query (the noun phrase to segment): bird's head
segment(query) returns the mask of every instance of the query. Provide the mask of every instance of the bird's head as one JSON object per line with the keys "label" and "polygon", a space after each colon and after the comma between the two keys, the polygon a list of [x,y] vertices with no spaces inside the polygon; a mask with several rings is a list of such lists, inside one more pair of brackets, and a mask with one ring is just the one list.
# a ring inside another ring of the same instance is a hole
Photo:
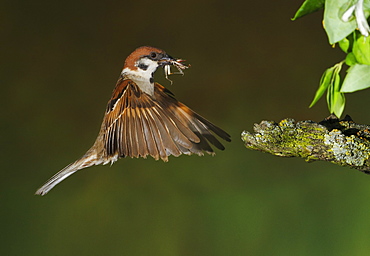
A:
{"label": "bird's head", "polygon": [[164,67],[165,71],[166,79],[171,73],[170,66],[175,66],[181,74],[183,69],[187,68],[189,67],[181,63],[185,60],[173,58],[164,51],[160,49],[148,46],[144,46],[139,48],[134,51],[126,58],[122,74],[134,80],[139,80],[147,82],[153,83],[153,76],[158,67]]}

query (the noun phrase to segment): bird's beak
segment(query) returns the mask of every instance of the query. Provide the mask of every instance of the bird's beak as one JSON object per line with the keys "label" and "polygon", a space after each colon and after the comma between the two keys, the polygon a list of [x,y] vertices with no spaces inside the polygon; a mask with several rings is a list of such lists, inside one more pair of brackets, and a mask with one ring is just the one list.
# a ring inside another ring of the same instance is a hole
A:
{"label": "bird's beak", "polygon": [[171,62],[175,60],[175,59],[170,56],[166,54],[160,59],[159,59],[158,63],[160,66],[171,65]]}
{"label": "bird's beak", "polygon": [[166,55],[158,61],[159,66],[163,67],[168,66],[174,66],[179,70],[183,70],[189,67],[190,67],[190,65],[186,65],[182,63],[186,61],[182,59],[177,59],[172,57],[168,55]]}
{"label": "bird's beak", "polygon": [[176,68],[185,69],[189,67],[185,65],[182,62],[186,61],[182,59],[177,59],[170,56],[166,54],[165,56],[161,58],[158,62],[159,66],[162,66],[171,65],[178,67]]}
{"label": "bird's beak", "polygon": [[[182,70],[183,70],[190,67],[190,65],[186,65],[182,63],[186,60],[178,59],[174,58],[168,55],[166,55],[158,61],[159,66],[160,66],[164,67],[165,75],[166,79],[172,82],[172,81],[168,79],[168,76],[174,74],[184,74]],[[173,73],[172,71],[171,73],[171,66],[175,66],[178,71]]]}

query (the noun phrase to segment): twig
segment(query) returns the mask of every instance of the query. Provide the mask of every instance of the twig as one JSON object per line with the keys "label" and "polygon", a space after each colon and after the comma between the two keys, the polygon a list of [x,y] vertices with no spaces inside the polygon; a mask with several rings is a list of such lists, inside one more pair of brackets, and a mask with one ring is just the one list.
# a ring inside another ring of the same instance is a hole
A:
{"label": "twig", "polygon": [[294,119],[288,118],[277,123],[273,121],[263,121],[259,124],[254,124],[254,134],[247,131],[242,131],[242,138],[247,148],[264,152],[283,157],[300,157],[309,162],[318,160],[327,161],[343,166],[347,166],[361,171],[370,175],[370,125],[356,124],[348,115],[340,121],[336,116],[332,115],[318,123],[311,121],[300,121],[296,123]]}

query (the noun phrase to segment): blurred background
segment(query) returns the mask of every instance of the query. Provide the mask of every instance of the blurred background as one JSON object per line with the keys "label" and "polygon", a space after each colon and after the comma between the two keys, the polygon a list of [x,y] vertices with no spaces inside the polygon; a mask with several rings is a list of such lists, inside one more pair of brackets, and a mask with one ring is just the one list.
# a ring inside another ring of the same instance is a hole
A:
{"label": "blurred background", "polygon": [[[303,1],[194,1],[84,1],[80,0],[52,1],[41,0],[31,1],[2,0],[0,9],[2,114],[0,201],[0,255],[82,255],[216,255],[367,255],[370,245],[368,241],[370,225],[370,177],[358,171],[321,162],[306,163],[301,159],[287,159],[247,150],[240,139],[242,130],[252,131],[253,124],[265,120],[279,121],[284,118],[319,121],[329,115],[324,98],[313,109],[308,109],[323,71],[344,58],[340,49],[331,47],[322,28],[322,11],[294,22],[290,20]],[[165,79],[160,69],[156,75],[158,81],[175,93],[178,99],[231,134],[233,141],[225,144],[226,151],[217,151],[216,156],[191,156],[171,157],[168,163],[147,159],[122,159],[112,166],[99,166],[86,169],[71,176],[44,197],[34,196],[35,190],[57,171],[84,154],[94,141],[100,127],[106,105],[127,55],[141,45],[160,47],[173,56],[186,59],[191,65],[184,76],[172,76],[173,86]],[[357,123],[370,123],[368,104],[370,89],[347,96],[346,114],[350,114]]]}

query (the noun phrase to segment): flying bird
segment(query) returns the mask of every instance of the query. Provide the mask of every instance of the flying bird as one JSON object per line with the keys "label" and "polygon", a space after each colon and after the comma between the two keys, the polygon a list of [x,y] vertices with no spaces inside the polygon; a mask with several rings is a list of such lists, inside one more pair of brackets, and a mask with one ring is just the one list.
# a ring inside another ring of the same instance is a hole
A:
{"label": "flying bird", "polygon": [[117,82],[111,98],[108,102],[100,131],[94,144],[81,158],[70,164],[50,178],[45,184],[36,191],[36,195],[44,195],[59,183],[77,171],[95,165],[113,163],[120,158],[126,157],[137,158],[150,156],[157,160],[161,159],[166,162],[169,155],[179,156],[183,154],[191,155],[192,154],[203,155],[204,153],[215,154],[210,144],[223,151],[224,147],[215,136],[231,142],[230,135],[193,111],[181,102],[177,101],[172,93],[160,84],[154,82],[153,76],[158,67],[164,67],[166,79],[171,73],[171,67],[177,68],[179,74],[189,67],[183,64],[184,60],[173,58],[164,51],[153,47],[145,46],[136,49],[126,58],[123,69]]}

